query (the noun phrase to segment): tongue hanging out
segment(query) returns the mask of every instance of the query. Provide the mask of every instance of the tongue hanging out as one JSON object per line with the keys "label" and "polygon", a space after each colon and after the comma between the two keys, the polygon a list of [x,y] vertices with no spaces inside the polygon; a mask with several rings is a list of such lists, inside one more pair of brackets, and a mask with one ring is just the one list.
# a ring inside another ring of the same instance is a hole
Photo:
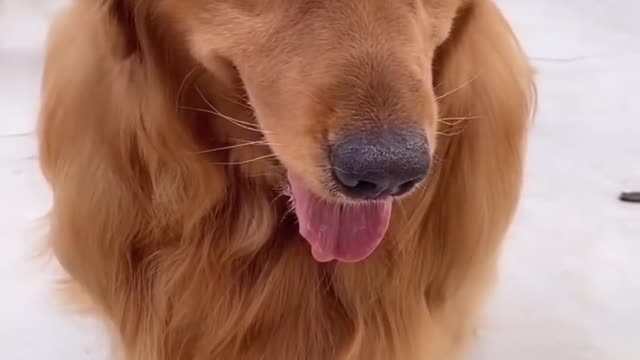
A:
{"label": "tongue hanging out", "polygon": [[352,205],[329,202],[315,195],[298,179],[290,176],[289,180],[299,224],[301,234],[311,246],[313,257],[320,262],[326,262],[334,260],[345,262],[358,262],[369,256],[380,243],[388,228],[391,214],[391,200]]}

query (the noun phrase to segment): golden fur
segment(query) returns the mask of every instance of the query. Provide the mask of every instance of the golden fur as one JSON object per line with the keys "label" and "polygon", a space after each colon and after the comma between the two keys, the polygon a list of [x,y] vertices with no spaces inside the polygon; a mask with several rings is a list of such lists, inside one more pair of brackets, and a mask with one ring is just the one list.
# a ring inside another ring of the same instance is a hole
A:
{"label": "golden fur", "polygon": [[[86,293],[99,313],[112,325],[126,360],[300,359],[317,360],[449,360],[462,355],[494,277],[500,246],[516,208],[521,187],[528,123],[536,100],[531,69],[507,22],[491,0],[77,0],[53,25],[47,54],[40,125],[40,156],[42,169],[53,190],[54,203],[50,219],[50,246],[69,275],[68,290]],[[418,124],[429,138],[436,161],[427,183],[395,206],[390,230],[380,247],[368,260],[354,264],[314,262],[306,243],[300,239],[286,197],[280,197],[285,169],[295,169],[316,193],[328,197],[323,150],[327,140],[349,129],[367,126],[372,118],[389,126],[402,122]]]}

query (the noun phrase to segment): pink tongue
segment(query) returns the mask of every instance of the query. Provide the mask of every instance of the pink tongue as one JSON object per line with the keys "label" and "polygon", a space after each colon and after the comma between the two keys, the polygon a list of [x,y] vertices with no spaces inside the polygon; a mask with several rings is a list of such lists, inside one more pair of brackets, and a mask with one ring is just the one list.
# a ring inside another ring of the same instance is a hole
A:
{"label": "pink tongue", "polygon": [[380,243],[388,228],[390,219],[392,205],[391,200],[380,202],[375,202],[359,205],[348,205],[328,202],[314,195],[300,180],[290,175],[289,179],[300,229],[300,233],[311,246],[313,257],[320,262],[325,262],[336,260],[347,262],[358,262],[369,256]]}

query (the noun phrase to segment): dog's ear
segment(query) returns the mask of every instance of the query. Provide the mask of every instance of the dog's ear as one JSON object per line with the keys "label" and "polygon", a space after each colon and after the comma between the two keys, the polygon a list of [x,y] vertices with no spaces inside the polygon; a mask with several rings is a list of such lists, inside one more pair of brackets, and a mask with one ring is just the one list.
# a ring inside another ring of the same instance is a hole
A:
{"label": "dog's ear", "polygon": [[518,127],[530,117],[535,100],[535,90],[533,80],[533,72],[528,59],[521,47],[509,24],[492,0],[467,1],[456,17],[450,36],[438,50],[434,61],[434,83],[442,113],[457,113],[463,116],[486,117],[506,127]]}
{"label": "dog's ear", "polygon": [[[440,143],[450,148],[451,154],[440,154],[447,166],[462,167],[455,171],[470,172],[461,177],[469,186],[473,184],[485,187],[480,193],[499,193],[505,191],[496,189],[518,189],[521,176],[527,135],[536,101],[534,72],[510,25],[492,0],[474,0],[466,3],[455,20],[450,36],[438,50],[434,62],[434,84],[441,118],[454,118],[462,120],[453,123],[446,121],[439,122]],[[446,159],[452,155],[457,159]],[[478,178],[480,172],[485,178]],[[480,213],[491,214],[481,210]]]}
{"label": "dog's ear", "polygon": [[138,12],[141,7],[137,0],[103,0],[109,15],[113,20],[118,29],[118,31],[121,35],[121,43],[120,50],[123,57],[128,57],[141,51],[141,43],[139,21],[140,21]]}
{"label": "dog's ear", "polygon": [[433,201],[422,220],[421,231],[434,239],[431,252],[438,254],[443,277],[433,280],[444,285],[450,283],[445,278],[455,269],[468,269],[473,262],[480,261],[478,254],[488,257],[494,255],[513,217],[518,201],[523,178],[527,135],[535,105],[536,95],[533,70],[528,59],[514,35],[510,26],[492,0],[470,0],[459,10],[449,37],[437,50],[433,65],[435,89],[439,107],[437,154],[438,164],[434,179]]}

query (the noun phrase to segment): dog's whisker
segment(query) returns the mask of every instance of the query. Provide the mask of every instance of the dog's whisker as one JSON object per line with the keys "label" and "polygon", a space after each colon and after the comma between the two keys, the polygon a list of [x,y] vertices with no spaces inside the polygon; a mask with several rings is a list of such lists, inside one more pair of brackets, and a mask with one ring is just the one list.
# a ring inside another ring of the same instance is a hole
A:
{"label": "dog's whisker", "polygon": [[221,151],[228,150],[236,149],[239,148],[249,146],[268,145],[269,143],[265,140],[261,140],[257,141],[251,141],[243,143],[225,146],[209,149],[204,150],[196,152],[194,153],[199,154],[203,154]]}
{"label": "dog's whisker", "polygon": [[189,107],[184,107],[185,109],[194,111],[198,111],[215,115],[221,117],[237,126],[247,130],[262,133],[269,133],[261,129],[260,129],[258,125],[231,117],[222,113],[208,100],[206,98],[200,89],[197,86],[196,89],[202,99],[207,105],[211,110]]}
{"label": "dog's whisker", "polygon": [[180,98],[188,80],[194,73],[200,69],[200,65],[196,66],[190,71],[186,74],[181,83],[177,91],[176,96],[176,109],[180,108],[179,107],[180,102]]}
{"label": "dog's whisker", "polygon": [[183,106],[180,108],[187,110],[206,113],[222,117],[227,120],[232,122],[235,124],[243,125],[243,126],[252,128],[254,130],[260,130],[256,124],[250,122],[237,119],[221,113],[220,111],[212,107],[211,109],[198,108],[198,107]]}
{"label": "dog's whisker", "polygon": [[457,92],[469,85],[478,78],[478,74],[462,84],[455,88],[443,94],[436,97],[435,101],[440,101],[449,96],[452,95]]}
{"label": "dog's whisker", "polygon": [[239,106],[247,110],[249,110],[252,112],[253,112],[253,108],[246,102],[242,98],[243,102],[236,100],[228,96],[224,95],[219,95],[219,97],[223,99]]}
{"label": "dog's whisker", "polygon": [[442,86],[444,85],[444,82],[440,82],[434,86],[433,89],[433,90],[437,90]]}
{"label": "dog's whisker", "polygon": [[443,121],[458,120],[477,119],[481,117],[479,116],[459,116],[457,117],[446,117],[438,118],[438,121]]}
{"label": "dog's whisker", "polygon": [[223,114],[206,98],[202,92],[199,87],[196,86],[196,90],[202,99],[213,112],[217,115],[222,116],[226,118],[231,121],[258,128],[257,125],[252,123],[233,118]]}
{"label": "dog's whisker", "polygon": [[459,129],[461,130],[451,131],[440,131],[436,132],[436,135],[439,136],[443,136],[450,137],[460,135],[465,130],[463,129]]}
{"label": "dog's whisker", "polygon": [[465,129],[465,127],[463,127],[459,130],[450,132],[442,132],[440,131],[436,132],[436,135],[441,136],[449,137],[453,137],[459,135],[463,133]]}
{"label": "dog's whisker", "polygon": [[464,125],[465,121],[466,120],[457,120],[455,121],[441,121],[439,122],[447,127],[444,128],[452,128]]}
{"label": "dog's whisker", "polygon": [[454,127],[458,126],[464,122],[464,120],[458,120],[456,121],[450,121],[452,122],[446,121],[441,121],[439,122],[449,127]]}
{"label": "dog's whisker", "polygon": [[262,160],[266,159],[275,158],[276,154],[267,154],[269,155],[260,156],[247,160],[240,161],[226,162],[213,162],[209,164],[216,165],[221,165],[225,166],[230,165],[243,165]]}
{"label": "dog's whisker", "polygon": [[468,116],[464,117],[453,117],[439,118],[437,122],[442,123],[449,126],[455,126],[460,124],[468,120],[471,120],[481,118],[478,116]]}
{"label": "dog's whisker", "polygon": [[[273,145],[277,146],[281,145],[281,144],[268,140],[263,137],[259,140],[255,140],[256,141],[262,141],[265,143],[260,145],[267,145],[271,146]],[[233,141],[241,142],[250,141],[255,141],[253,140],[252,140],[241,138],[233,137],[229,137],[228,140]]]}
{"label": "dog's whisker", "polygon": [[255,124],[252,124],[248,122],[244,122],[240,120],[232,118],[217,111],[193,107],[183,106],[182,109],[188,110],[205,113],[221,117],[226,120],[239,127],[250,131],[259,133],[263,133],[262,129],[257,128]]}

